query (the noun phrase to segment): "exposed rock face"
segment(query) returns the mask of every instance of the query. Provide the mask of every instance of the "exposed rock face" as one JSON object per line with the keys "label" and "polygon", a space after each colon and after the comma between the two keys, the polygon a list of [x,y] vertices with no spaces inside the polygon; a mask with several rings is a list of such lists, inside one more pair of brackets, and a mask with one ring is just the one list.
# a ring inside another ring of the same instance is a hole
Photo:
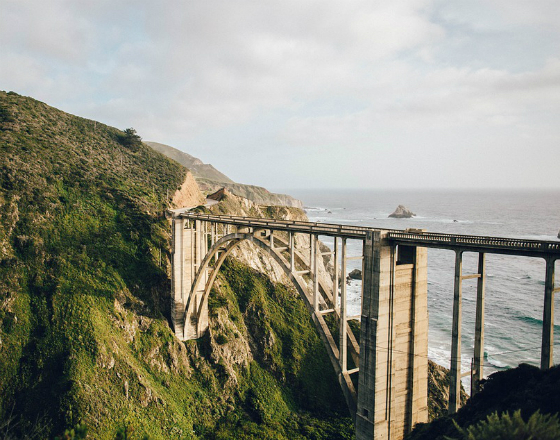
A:
{"label": "exposed rock face", "polygon": [[173,197],[172,202],[174,206],[178,208],[187,207],[195,207],[205,203],[205,199],[198,186],[193,176],[190,172],[187,172],[185,179],[179,190],[177,190]]}
{"label": "exposed rock face", "polygon": [[[220,215],[222,214],[290,220],[309,221],[304,211],[296,208],[283,206],[265,206],[259,205],[248,199],[230,193],[226,188],[223,192],[218,190],[220,202],[208,208],[214,214]],[[280,266],[270,257],[263,252],[259,252],[255,246],[247,242],[243,242],[231,253],[235,258],[252,268],[268,276],[273,282],[279,282],[288,286],[292,286],[292,282],[288,278]],[[332,288],[332,277],[331,272],[333,265],[332,256],[324,256],[319,262],[319,280],[330,289]],[[297,251],[301,253],[305,261],[309,265],[309,234],[295,234]],[[278,233],[274,236],[279,240],[287,240],[287,234]],[[326,252],[328,248],[320,242],[321,251]],[[309,281],[311,287],[311,279]]]}
{"label": "exposed rock face", "polygon": [[[431,421],[447,415],[448,408],[449,394],[450,370],[430,360],[428,362],[428,406],[429,420]],[[462,385],[461,386],[461,405],[465,404],[468,398],[468,397]]]}
{"label": "exposed rock face", "polygon": [[398,206],[394,212],[387,217],[394,218],[411,218],[416,215],[416,214],[409,210],[409,209],[402,205],[398,205]]}
{"label": "exposed rock face", "polygon": [[206,197],[207,199],[214,200],[219,202],[229,195],[230,195],[229,190],[228,192],[226,188],[222,188],[217,191],[216,192],[211,194]]}
{"label": "exposed rock face", "polygon": [[221,187],[224,187],[237,196],[243,197],[261,205],[288,206],[303,209],[303,205],[301,201],[285,194],[272,193],[265,188],[257,186],[235,183],[218,182],[203,178],[196,178],[202,191],[215,191]]}

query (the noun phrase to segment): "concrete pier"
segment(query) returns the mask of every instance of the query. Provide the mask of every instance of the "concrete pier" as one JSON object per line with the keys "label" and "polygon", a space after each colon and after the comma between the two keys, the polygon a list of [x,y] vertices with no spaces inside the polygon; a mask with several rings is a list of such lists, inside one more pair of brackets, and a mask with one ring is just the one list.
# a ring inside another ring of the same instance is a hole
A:
{"label": "concrete pier", "polygon": [[424,248],[404,246],[398,249],[390,245],[385,232],[376,231],[366,237],[364,256],[364,288],[362,304],[360,347],[361,356],[356,423],[356,435],[358,440],[385,439],[401,439],[419,422],[428,422],[427,397],[427,346],[428,326],[427,297],[427,254]]}
{"label": "concrete pier", "polygon": [[202,276],[203,280],[192,292],[194,278],[208,249],[207,233],[204,222],[175,218],[173,222],[173,252],[172,259],[173,263],[172,278],[172,313],[175,335],[181,340],[195,339],[203,335],[208,327],[208,311],[207,298],[203,299],[206,282],[208,278],[207,269]]}

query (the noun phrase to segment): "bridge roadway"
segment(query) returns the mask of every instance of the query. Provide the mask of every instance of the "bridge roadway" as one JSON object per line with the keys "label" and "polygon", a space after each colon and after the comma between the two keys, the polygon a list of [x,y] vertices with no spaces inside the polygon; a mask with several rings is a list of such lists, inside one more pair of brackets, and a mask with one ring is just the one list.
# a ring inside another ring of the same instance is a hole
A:
{"label": "bridge roadway", "polygon": [[[312,258],[319,236],[334,236],[335,280],[339,280],[337,254],[338,238],[342,239],[342,266],[341,281],[346,275],[346,239],[363,241],[362,306],[362,324],[373,315],[371,307],[372,301],[387,301],[380,289],[386,284],[390,285],[389,300],[392,305],[393,289],[399,289],[395,276],[397,269],[409,265],[413,270],[411,279],[400,286],[412,286],[412,309],[399,312],[407,314],[418,311],[420,322],[422,309],[414,309],[414,301],[422,301],[426,266],[425,254],[414,249],[431,248],[455,251],[455,266],[451,355],[451,375],[449,405],[449,413],[455,413],[460,405],[461,377],[471,374],[471,388],[473,395],[480,390],[480,381],[483,377],[484,332],[485,260],[486,253],[544,258],[546,264],[541,355],[541,369],[551,368],[553,360],[554,296],[560,289],[555,287],[555,261],[560,258],[560,241],[545,241],[498,237],[435,233],[417,229],[395,230],[348,225],[221,215],[200,214],[187,211],[175,214],[174,218],[201,224],[212,224],[217,233],[217,225],[221,225],[224,237],[234,230],[234,236],[241,235],[235,231],[249,231],[250,235],[262,231],[269,234],[270,248],[274,250],[273,231],[283,231],[288,233],[290,240],[283,249],[291,252],[291,274],[299,274],[294,269],[294,251],[292,246],[295,234],[306,234],[310,236],[310,270],[304,271],[311,274]],[[477,289],[474,356],[471,372],[461,373],[462,280],[477,278]],[[462,268],[463,252],[479,253],[477,273],[463,275]],[[363,416],[359,410],[356,416],[357,438],[369,438],[371,414]],[[427,345],[427,322],[418,327],[412,314],[409,326],[417,326],[411,332],[409,344],[415,344],[414,331],[419,332],[416,337],[421,339],[425,336]],[[360,383],[375,383],[375,368],[385,368],[375,365],[372,373],[361,372],[366,365],[359,365]],[[345,282],[341,284],[341,323],[346,322],[345,307]],[[346,337],[341,337],[339,361],[345,363]],[[314,280],[315,310],[319,316],[322,312],[317,308],[318,284]],[[392,319],[401,319],[390,308],[388,325],[393,328]],[[406,430],[410,430],[414,423],[410,410]],[[375,338],[368,338],[371,347],[375,350]],[[331,298],[335,308],[337,295],[333,292]],[[369,312],[364,311],[364,300],[369,304]],[[375,438],[385,438],[383,434],[373,434]],[[362,339],[366,339],[365,334],[362,328]],[[387,432],[392,439],[390,426]],[[383,422],[376,425],[378,431]],[[344,364],[343,373],[348,373]],[[387,264],[388,258],[393,262]]]}
{"label": "bridge roadway", "polygon": [[376,231],[388,231],[388,241],[396,245],[404,245],[453,250],[455,251],[491,253],[545,258],[550,257],[560,258],[560,241],[546,241],[484,236],[436,233],[413,229],[403,230],[366,227],[347,225],[289,220],[279,220],[237,216],[197,214],[187,212],[179,214],[179,217],[194,220],[200,220],[243,227],[249,227],[299,233],[365,240],[367,232]]}

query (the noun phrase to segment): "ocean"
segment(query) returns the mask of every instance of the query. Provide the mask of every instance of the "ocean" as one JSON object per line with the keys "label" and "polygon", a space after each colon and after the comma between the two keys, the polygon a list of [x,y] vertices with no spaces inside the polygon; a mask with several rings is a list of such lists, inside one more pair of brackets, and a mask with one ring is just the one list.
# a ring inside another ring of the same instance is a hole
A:
{"label": "ocean", "polygon": [[[310,221],[336,223],[392,229],[421,228],[434,232],[548,240],[556,241],[560,226],[560,190],[501,191],[355,190],[288,190],[289,194],[303,201]],[[487,276],[485,310],[485,353],[484,372],[486,376],[496,371],[517,366],[519,362],[540,365],[540,355],[544,290],[545,264],[543,259],[486,254]],[[441,365],[449,368],[450,358],[454,271],[454,251],[428,249],[429,358]],[[469,371],[473,355],[476,293],[476,280],[464,280],[463,285],[462,372]],[[361,312],[360,281],[352,281],[348,289],[348,315],[357,315]],[[464,253],[463,274],[477,273],[478,253]],[[416,213],[416,217],[409,219],[392,219],[387,217],[400,203]],[[560,362],[560,318],[556,311],[554,335],[555,348],[554,363]],[[361,241],[348,241],[348,255],[361,255]],[[348,272],[355,268],[361,269],[361,261],[351,261],[348,266]],[[321,237],[322,242],[332,247],[332,239]],[[466,377],[462,380],[466,388],[470,388],[470,378]],[[555,300],[555,310],[560,309],[558,295]]]}

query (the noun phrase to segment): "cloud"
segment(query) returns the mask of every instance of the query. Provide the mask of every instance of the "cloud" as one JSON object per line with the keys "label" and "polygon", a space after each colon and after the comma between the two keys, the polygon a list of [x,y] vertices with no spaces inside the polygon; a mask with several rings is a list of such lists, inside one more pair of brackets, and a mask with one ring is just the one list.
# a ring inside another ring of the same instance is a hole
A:
{"label": "cloud", "polygon": [[[246,0],[197,2],[129,0],[71,2],[67,0],[46,0],[37,4],[28,0],[6,0],[0,20],[0,79],[4,87],[32,96],[71,112],[124,128],[134,126],[144,138],[172,144],[204,159],[247,182],[279,186],[285,172],[294,177],[293,183],[314,181],[317,187],[325,184],[324,172],[308,171],[306,177],[299,176],[300,169],[316,170],[336,159],[338,174],[345,175],[352,169],[352,178],[337,180],[355,186],[388,183],[390,173],[378,169],[379,181],[369,182],[368,162],[382,161],[394,168],[406,163],[411,173],[401,185],[417,183],[416,163],[428,167],[440,164],[425,183],[429,185],[457,183],[456,163],[463,163],[465,171],[474,164],[471,153],[498,158],[517,169],[523,153],[528,138],[537,152],[559,157],[553,148],[558,139],[555,121],[559,116],[560,62],[558,58],[559,30],[553,25],[557,3],[547,0],[532,1],[472,0],[451,3],[438,0],[364,1],[340,2],[332,0],[257,2]],[[496,181],[486,164],[478,170],[494,183],[505,185],[507,180]],[[502,146],[504,142],[516,149],[503,158]],[[266,157],[274,157],[276,169],[265,168]],[[365,158],[360,164],[348,150]]]}

